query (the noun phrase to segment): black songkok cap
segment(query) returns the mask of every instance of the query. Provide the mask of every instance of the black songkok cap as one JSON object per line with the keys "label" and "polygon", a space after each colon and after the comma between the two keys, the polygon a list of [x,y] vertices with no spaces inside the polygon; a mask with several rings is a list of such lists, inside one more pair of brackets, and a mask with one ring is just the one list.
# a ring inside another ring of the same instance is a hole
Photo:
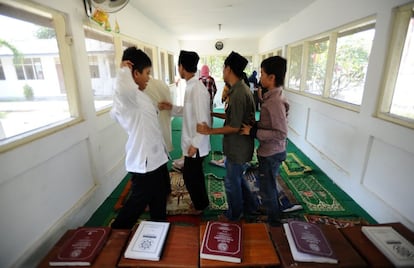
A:
{"label": "black songkok cap", "polygon": [[236,52],[232,51],[226,59],[224,63],[225,66],[229,66],[232,71],[239,77],[242,77],[244,69],[247,66],[248,60]]}
{"label": "black songkok cap", "polygon": [[194,73],[197,71],[197,66],[199,59],[199,57],[197,53],[192,51],[187,51],[181,50],[180,53],[178,61],[178,64],[181,64],[184,68],[185,70],[189,72]]}

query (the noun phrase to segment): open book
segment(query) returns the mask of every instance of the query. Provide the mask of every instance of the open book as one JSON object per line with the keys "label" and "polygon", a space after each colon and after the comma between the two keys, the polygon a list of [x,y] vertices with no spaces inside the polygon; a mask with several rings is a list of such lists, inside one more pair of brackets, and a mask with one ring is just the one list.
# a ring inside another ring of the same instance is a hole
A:
{"label": "open book", "polygon": [[300,262],[334,263],[338,263],[338,260],[335,255],[330,245],[322,231],[318,225],[311,223],[299,221],[288,221],[290,222],[283,225],[291,251],[294,260]]}

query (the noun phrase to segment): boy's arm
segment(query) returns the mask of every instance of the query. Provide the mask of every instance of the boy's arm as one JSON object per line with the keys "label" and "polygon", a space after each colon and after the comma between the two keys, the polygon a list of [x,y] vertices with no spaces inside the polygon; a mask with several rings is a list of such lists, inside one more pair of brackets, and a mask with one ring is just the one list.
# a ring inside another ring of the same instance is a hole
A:
{"label": "boy's arm", "polygon": [[240,129],[241,128],[234,128],[230,126],[227,125],[223,127],[219,128],[211,128],[207,125],[208,124],[204,122],[200,124],[197,124],[197,132],[203,134],[207,135],[222,134],[231,134],[238,133]]}

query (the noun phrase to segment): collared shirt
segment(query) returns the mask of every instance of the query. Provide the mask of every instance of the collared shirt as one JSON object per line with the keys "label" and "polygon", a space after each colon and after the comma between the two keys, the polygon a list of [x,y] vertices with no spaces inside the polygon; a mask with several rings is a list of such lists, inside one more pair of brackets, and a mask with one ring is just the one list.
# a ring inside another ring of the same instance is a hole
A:
{"label": "collared shirt", "polygon": [[[229,89],[229,100],[227,109],[225,110],[226,116],[225,124],[234,128],[241,128],[243,123],[246,124],[252,124],[255,120],[255,102],[249,88],[242,79]],[[248,135],[240,135],[238,132],[233,134],[225,134],[223,140],[223,152],[231,161],[240,164],[251,161],[254,149],[254,139]]]}
{"label": "collared shirt", "polygon": [[282,152],[286,150],[286,141],[288,129],[286,106],[287,108],[287,102],[282,93],[282,89],[280,88],[275,88],[265,93],[263,98],[264,102],[261,107],[260,120],[257,125],[258,128],[256,136],[260,143],[257,152],[258,155],[264,157],[273,155]]}
{"label": "collared shirt", "polygon": [[196,129],[197,123],[206,123],[210,126],[211,122],[210,107],[210,101],[209,94],[202,82],[195,77],[193,77],[187,81],[184,99],[184,106],[173,106],[172,113],[174,115],[178,115],[183,117],[182,124],[181,148],[184,156],[188,156],[188,150],[191,145],[194,147],[198,148],[200,156],[207,156],[210,150],[210,144],[209,135],[204,135],[197,132]]}
{"label": "collared shirt", "polygon": [[126,158],[125,162],[127,171],[138,173],[146,173],[156,169],[168,161],[168,157],[158,119],[157,110],[149,96],[140,90],[134,82],[132,78],[130,68],[124,67],[118,73],[116,81],[113,105],[111,112],[111,116],[124,128],[128,135],[128,139],[126,145]]}

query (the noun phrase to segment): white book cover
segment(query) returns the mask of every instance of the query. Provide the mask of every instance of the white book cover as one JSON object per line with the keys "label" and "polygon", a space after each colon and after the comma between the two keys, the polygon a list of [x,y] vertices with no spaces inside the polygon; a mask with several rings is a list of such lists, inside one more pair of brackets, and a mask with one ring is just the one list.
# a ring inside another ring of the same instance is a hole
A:
{"label": "white book cover", "polygon": [[170,222],[165,222],[142,221],[139,225],[130,242],[124,254],[125,258],[159,261],[160,259],[163,248],[169,230]]}
{"label": "white book cover", "polygon": [[362,231],[367,237],[396,267],[414,267],[414,247],[412,243],[406,239],[394,229],[390,226],[363,226],[361,229]]}
{"label": "white book cover", "polygon": [[327,263],[334,263],[332,264],[338,263],[338,260],[332,258],[314,255],[306,253],[299,252],[297,248],[292,234],[289,226],[288,223],[284,223],[283,225],[288,242],[292,255],[292,256],[295,261],[302,262],[306,262]]}

